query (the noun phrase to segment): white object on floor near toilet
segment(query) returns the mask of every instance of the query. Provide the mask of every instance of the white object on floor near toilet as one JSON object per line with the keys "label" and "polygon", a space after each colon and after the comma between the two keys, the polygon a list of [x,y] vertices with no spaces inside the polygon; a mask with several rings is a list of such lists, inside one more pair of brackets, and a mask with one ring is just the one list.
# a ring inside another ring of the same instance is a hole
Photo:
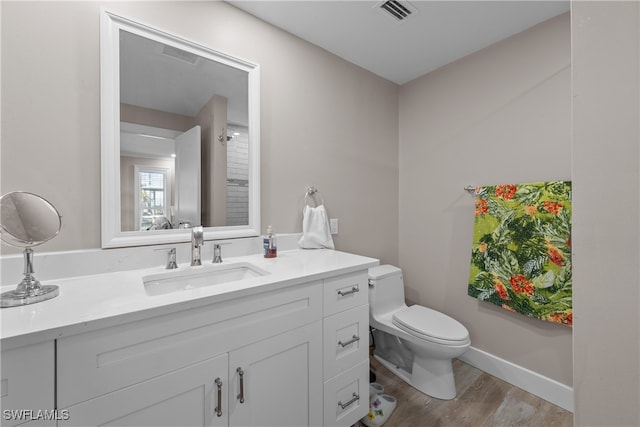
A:
{"label": "white object on floor near toilet", "polygon": [[368,427],[375,427],[382,426],[390,417],[397,405],[397,399],[394,397],[384,393],[384,387],[380,384],[374,382],[369,384],[369,397],[370,401],[368,414],[360,420],[360,424],[363,424]]}
{"label": "white object on floor near toilet", "polygon": [[374,337],[376,345],[375,357],[386,367],[410,385],[427,395],[441,399],[454,399],[456,392],[452,366],[452,359],[461,355],[471,346],[467,329],[456,320],[440,312],[418,305],[408,307],[405,303],[402,270],[390,265],[382,265],[369,269],[369,284],[370,326],[375,328]]}

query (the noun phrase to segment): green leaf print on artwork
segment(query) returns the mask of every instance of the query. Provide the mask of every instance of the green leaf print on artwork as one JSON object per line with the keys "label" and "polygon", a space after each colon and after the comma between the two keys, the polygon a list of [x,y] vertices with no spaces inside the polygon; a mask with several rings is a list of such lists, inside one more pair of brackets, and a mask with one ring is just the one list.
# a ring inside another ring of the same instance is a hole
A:
{"label": "green leaf print on artwork", "polygon": [[568,326],[572,326],[571,233],[571,181],[554,181],[522,184],[511,184],[480,187],[476,190],[474,230],[468,293],[472,297],[498,305],[504,308],[527,316]]}

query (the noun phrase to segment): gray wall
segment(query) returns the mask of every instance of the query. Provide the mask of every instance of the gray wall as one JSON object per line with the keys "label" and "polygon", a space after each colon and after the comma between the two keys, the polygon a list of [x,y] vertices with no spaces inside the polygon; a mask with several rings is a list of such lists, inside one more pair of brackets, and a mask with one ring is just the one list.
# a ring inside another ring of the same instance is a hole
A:
{"label": "gray wall", "polygon": [[[263,228],[272,223],[275,233],[301,232],[303,195],[309,185],[320,189],[330,216],[340,219],[340,234],[333,239],[338,249],[379,258],[386,262],[397,263],[398,109],[396,85],[252,17],[223,2],[6,2],[2,1],[2,135],[1,192],[21,189],[41,194],[52,201],[63,214],[63,229],[60,235],[41,248],[47,251],[100,248],[100,107],[99,84],[99,27],[101,6],[232,55],[258,63],[261,67],[262,219]],[[12,250],[3,245],[1,251],[8,254]]]}
{"label": "gray wall", "polygon": [[574,288],[574,362],[575,424],[579,426],[640,426],[640,285],[640,192],[638,188],[640,181],[640,2],[581,1],[572,3],[573,127],[573,156],[574,202],[573,206]]}
{"label": "gray wall", "polygon": [[400,93],[400,262],[404,272],[408,299],[447,313],[468,326],[473,346],[568,385],[572,385],[572,341],[570,328],[528,318],[467,296],[474,214],[474,198],[462,189],[467,185],[488,185],[571,179],[571,140],[570,27],[569,14],[564,14],[430,73],[402,86]]}

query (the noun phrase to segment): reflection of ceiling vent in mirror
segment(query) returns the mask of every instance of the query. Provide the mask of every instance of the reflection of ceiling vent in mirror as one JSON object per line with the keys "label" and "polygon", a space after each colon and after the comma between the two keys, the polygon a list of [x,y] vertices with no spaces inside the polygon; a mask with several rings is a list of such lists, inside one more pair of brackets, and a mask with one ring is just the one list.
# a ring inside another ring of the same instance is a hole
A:
{"label": "reflection of ceiling vent in mirror", "polygon": [[198,55],[168,45],[164,45],[162,52],[165,55],[189,64],[196,65],[199,59]]}
{"label": "reflection of ceiling vent in mirror", "polygon": [[419,11],[412,5],[408,1],[402,0],[388,0],[377,4],[376,7],[378,10],[386,15],[393,17],[396,21],[400,22],[404,22],[410,17],[418,14]]}

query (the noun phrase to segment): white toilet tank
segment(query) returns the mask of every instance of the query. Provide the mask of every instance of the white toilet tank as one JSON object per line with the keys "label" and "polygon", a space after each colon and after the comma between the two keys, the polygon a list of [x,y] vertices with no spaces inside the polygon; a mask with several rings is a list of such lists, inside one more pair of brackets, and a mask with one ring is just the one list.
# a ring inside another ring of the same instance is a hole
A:
{"label": "white toilet tank", "polygon": [[404,292],[402,271],[400,268],[390,265],[381,265],[368,269],[370,287],[369,292],[369,298],[370,312],[373,318],[399,309],[405,306]]}

